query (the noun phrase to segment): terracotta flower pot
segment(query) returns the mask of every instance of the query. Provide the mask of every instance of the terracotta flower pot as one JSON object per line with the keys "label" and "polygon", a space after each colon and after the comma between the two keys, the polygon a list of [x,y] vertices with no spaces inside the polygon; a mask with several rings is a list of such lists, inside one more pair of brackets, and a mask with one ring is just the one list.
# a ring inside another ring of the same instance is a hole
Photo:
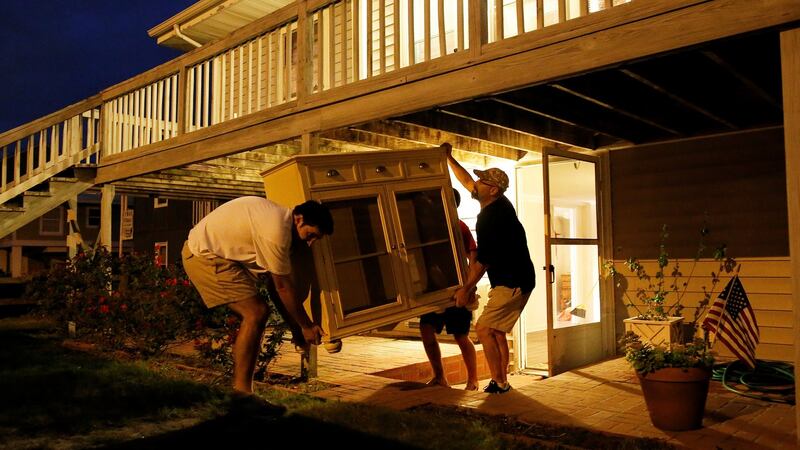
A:
{"label": "terracotta flower pot", "polygon": [[644,375],[637,373],[653,425],[659,429],[673,431],[681,431],[701,428],[711,373],[710,368],[664,368]]}

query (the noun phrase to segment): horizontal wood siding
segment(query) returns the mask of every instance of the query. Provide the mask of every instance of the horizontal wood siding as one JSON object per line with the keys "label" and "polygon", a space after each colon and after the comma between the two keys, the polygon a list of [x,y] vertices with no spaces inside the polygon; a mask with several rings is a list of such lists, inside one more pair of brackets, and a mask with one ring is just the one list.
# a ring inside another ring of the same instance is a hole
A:
{"label": "horizontal wood siding", "polygon": [[700,236],[699,231],[705,219],[711,232],[707,239],[710,246],[726,243],[730,254],[737,257],[761,257],[788,256],[788,231],[783,142],[783,129],[765,131],[650,146],[610,153],[613,238],[615,260],[630,257],[653,258],[657,256],[661,228],[664,223],[670,228],[667,246],[672,256],[690,258],[695,255]]}
{"label": "horizontal wood siding", "polygon": [[[790,261],[788,257],[770,258],[737,258],[743,287],[754,310],[760,331],[760,342],[756,354],[757,358],[787,361],[794,361],[794,323],[793,300],[791,286]],[[684,307],[681,313],[687,323],[696,320],[702,322],[708,307],[698,308],[698,303],[703,297],[704,290],[711,292],[710,304],[716,298],[732,276],[722,272],[719,283],[712,287],[712,272],[719,273],[719,262],[705,259],[694,264],[692,260],[673,260],[667,267],[664,287],[668,289],[674,284],[679,290],[668,294],[666,305],[674,306],[679,296]],[[635,316],[645,307],[635,294],[639,287],[648,290],[649,282],[637,279],[624,265],[624,260],[616,260],[615,264],[621,276],[615,284],[615,300],[617,307],[616,328],[618,336],[624,332],[623,319]],[[657,266],[656,260],[643,260],[643,266],[652,277],[656,272]],[[722,356],[733,356],[721,343],[713,348]],[[680,274],[677,278],[671,275],[677,262]],[[625,305],[632,303],[638,308]]]}

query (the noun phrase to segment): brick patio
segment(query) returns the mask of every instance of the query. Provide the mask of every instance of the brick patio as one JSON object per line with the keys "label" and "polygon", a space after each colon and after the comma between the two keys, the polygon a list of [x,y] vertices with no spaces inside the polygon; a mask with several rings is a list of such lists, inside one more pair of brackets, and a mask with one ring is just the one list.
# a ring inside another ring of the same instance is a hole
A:
{"label": "brick patio", "polygon": [[[448,388],[389,378],[377,374],[399,374],[408,366],[413,366],[416,379],[427,379],[429,372],[423,372],[427,360],[420,341],[355,336],[345,339],[342,352],[328,355],[323,349],[319,353],[319,379],[337,387],[317,392],[313,395],[333,400],[369,403],[399,409],[403,409],[427,403],[458,406],[489,414],[507,414],[523,421],[538,422],[546,421],[636,437],[651,437],[664,439],[679,447],[697,449],[796,449],[795,406],[767,402],[741,396],[726,390],[718,382],[711,382],[703,429],[686,432],[664,432],[651,425],[636,377],[622,358],[613,359],[545,379],[529,375],[513,374],[509,378],[514,388],[509,394],[497,395],[463,391],[459,385]],[[275,363],[273,370],[291,375],[299,371],[299,354],[286,350]],[[461,358],[457,345],[442,343],[442,358],[455,360]]]}

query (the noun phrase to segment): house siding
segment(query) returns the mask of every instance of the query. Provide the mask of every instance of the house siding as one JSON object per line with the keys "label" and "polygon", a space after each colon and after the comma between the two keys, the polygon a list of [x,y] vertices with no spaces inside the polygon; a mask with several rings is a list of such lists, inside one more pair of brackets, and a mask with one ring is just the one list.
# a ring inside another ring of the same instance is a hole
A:
{"label": "house siding", "polygon": [[[654,274],[663,223],[669,226],[669,235],[666,244],[670,259],[682,259],[682,272],[688,274],[700,240],[699,230],[705,222],[710,231],[705,243],[711,248],[724,244],[741,265],[741,276],[761,329],[761,343],[756,351],[759,358],[792,361],[794,357],[793,307],[788,239],[788,226],[783,129],[770,130],[668,144],[655,145],[610,153],[613,256],[618,266],[628,257],[638,257],[651,267],[650,274]],[[688,282],[683,314],[689,321],[695,317],[697,299],[702,297],[703,287],[710,288],[712,270],[717,272],[718,264],[705,259]],[[624,330],[622,319],[636,314],[635,309],[626,306],[635,296],[635,289],[640,283],[635,278],[615,291],[616,328],[618,336]],[[722,355],[731,355],[721,345],[714,348]],[[715,296],[723,286],[717,286]],[[724,275],[722,285],[729,279]]]}

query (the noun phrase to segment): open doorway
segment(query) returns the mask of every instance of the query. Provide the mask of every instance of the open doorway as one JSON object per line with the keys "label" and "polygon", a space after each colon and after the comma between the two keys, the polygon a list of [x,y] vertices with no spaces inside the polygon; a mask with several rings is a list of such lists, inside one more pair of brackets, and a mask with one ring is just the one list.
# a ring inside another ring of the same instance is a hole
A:
{"label": "open doorway", "polygon": [[519,328],[520,368],[553,375],[602,358],[602,339],[599,272],[600,266],[600,253],[598,225],[598,160],[581,155],[559,152],[534,156],[516,168],[518,215],[526,230],[528,245],[537,269],[537,285],[521,317]]}

